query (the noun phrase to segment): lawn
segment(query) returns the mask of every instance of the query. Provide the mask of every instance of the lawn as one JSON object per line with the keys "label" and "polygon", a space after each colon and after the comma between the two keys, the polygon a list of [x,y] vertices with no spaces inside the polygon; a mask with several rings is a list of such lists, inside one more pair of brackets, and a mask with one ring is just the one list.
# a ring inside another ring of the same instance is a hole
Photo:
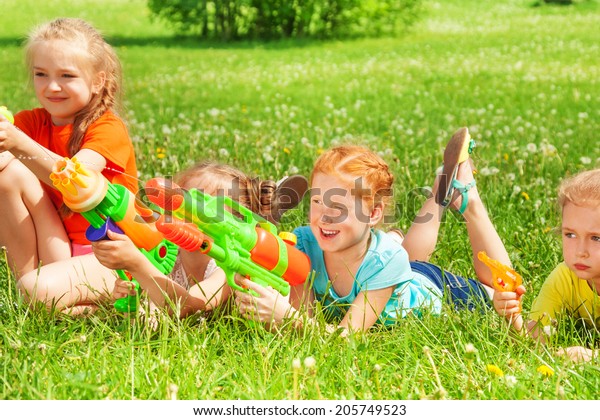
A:
{"label": "lawn", "polygon": [[[297,172],[308,176],[316,155],[334,143],[361,142],[382,154],[396,175],[394,225],[407,229],[422,201],[418,188],[430,184],[451,133],[467,125],[478,144],[474,154],[478,186],[494,222],[528,288],[524,306],[526,311],[542,282],[561,258],[560,242],[554,231],[559,222],[554,200],[557,185],[565,175],[600,166],[600,71],[598,37],[600,6],[597,1],[581,1],[570,7],[533,7],[533,0],[426,0],[426,16],[406,36],[393,39],[218,44],[175,37],[164,24],[151,20],[142,0],[108,0],[100,3],[87,0],[46,1],[3,0],[3,23],[0,27],[0,103],[14,111],[38,106],[24,70],[21,43],[31,25],[62,15],[83,17],[99,27],[118,52],[124,67],[124,115],[139,155],[139,181],[173,173],[201,159],[214,159],[235,165],[257,176],[275,179]],[[155,331],[139,320],[121,317],[108,305],[90,317],[75,319],[26,307],[17,295],[6,267],[0,270],[0,399],[168,399],[176,388],[179,399],[582,399],[599,399],[600,365],[597,361],[577,366],[554,355],[555,346],[598,342],[598,332],[583,331],[565,321],[547,348],[538,348],[525,339],[512,338],[494,312],[455,312],[447,307],[441,316],[406,320],[396,327],[343,338],[325,333],[323,321],[315,329],[270,333],[239,320],[234,310],[181,320],[163,319]],[[448,212],[433,261],[453,272],[474,276],[465,226]],[[307,204],[285,216],[281,228],[290,229],[306,222]],[[550,377],[537,371],[542,364],[553,369]]]}

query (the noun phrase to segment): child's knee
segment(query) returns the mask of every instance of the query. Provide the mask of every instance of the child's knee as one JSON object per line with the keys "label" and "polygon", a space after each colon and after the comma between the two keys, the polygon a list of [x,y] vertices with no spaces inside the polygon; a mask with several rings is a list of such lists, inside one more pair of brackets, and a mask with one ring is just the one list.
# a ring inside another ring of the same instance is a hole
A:
{"label": "child's knee", "polygon": [[39,184],[36,176],[24,165],[18,160],[13,158],[13,159],[7,162],[0,161],[0,180],[0,191],[13,191],[21,189],[25,186],[29,185],[30,186]]}
{"label": "child's knee", "polygon": [[50,308],[52,305],[55,298],[51,292],[48,279],[40,277],[38,270],[34,270],[20,277],[17,283],[17,288],[27,303],[36,303],[40,302],[43,303]]}

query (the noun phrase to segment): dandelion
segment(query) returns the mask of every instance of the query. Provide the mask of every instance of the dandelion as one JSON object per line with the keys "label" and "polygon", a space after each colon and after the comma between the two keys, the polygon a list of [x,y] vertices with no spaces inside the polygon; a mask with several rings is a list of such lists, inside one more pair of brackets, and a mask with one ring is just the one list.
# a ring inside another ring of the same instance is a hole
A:
{"label": "dandelion", "polygon": [[530,198],[527,192],[523,191],[521,193],[521,197],[523,197],[526,201],[530,200]]}
{"label": "dandelion", "polygon": [[532,153],[536,153],[537,151],[537,145],[533,143],[528,143],[526,147],[527,151],[531,152]]}
{"label": "dandelion", "polygon": [[291,154],[291,150],[289,149],[290,148],[284,147],[283,151],[285,152],[283,153],[290,154]]}
{"label": "dandelion", "polygon": [[159,159],[164,159],[166,156],[166,150],[165,148],[157,147],[156,150],[156,157]]}
{"label": "dandelion", "polygon": [[582,156],[580,159],[580,162],[585,165],[589,165],[590,164],[592,160],[591,158],[586,156]]}
{"label": "dandelion", "polygon": [[299,372],[301,368],[301,364],[300,359],[296,358],[294,358],[292,362],[293,376],[293,399],[299,399],[299,387],[298,380]]}
{"label": "dandelion", "polygon": [[221,157],[229,157],[230,154],[228,150],[224,148],[220,148],[218,152]]}
{"label": "dandelion", "polygon": [[537,371],[545,377],[549,377],[554,375],[554,370],[548,366],[546,365],[540,365],[537,369]]}
{"label": "dandelion", "polygon": [[547,227],[544,228],[543,233],[547,233],[551,231],[552,229],[552,228],[547,226]]}
{"label": "dandelion", "polygon": [[495,375],[499,377],[505,376],[502,370],[497,366],[492,364],[488,364],[486,367],[487,372]]}

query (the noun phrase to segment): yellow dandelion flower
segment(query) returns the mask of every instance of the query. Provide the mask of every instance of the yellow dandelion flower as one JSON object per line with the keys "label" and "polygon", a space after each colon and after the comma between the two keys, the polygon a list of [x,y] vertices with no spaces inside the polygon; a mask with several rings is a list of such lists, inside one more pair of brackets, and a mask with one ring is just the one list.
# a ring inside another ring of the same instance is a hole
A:
{"label": "yellow dandelion flower", "polygon": [[503,156],[504,160],[507,161],[509,160],[509,156],[508,153],[505,153]]}
{"label": "yellow dandelion flower", "polygon": [[521,191],[521,195],[525,200],[529,200],[530,198],[528,194],[524,191],[522,193]]}
{"label": "yellow dandelion flower", "polygon": [[317,149],[317,154],[320,155],[324,152],[324,149],[320,148]]}
{"label": "yellow dandelion flower", "polygon": [[488,373],[490,373],[500,377],[504,376],[504,374],[502,370],[497,366],[492,364],[488,364],[486,367]]}
{"label": "yellow dandelion flower", "polygon": [[283,153],[289,154],[291,153],[290,149],[286,147],[284,147],[283,151],[285,152]]}
{"label": "yellow dandelion flower", "polygon": [[545,229],[544,227],[543,233],[547,233],[551,231],[553,229],[550,227],[546,227]]}
{"label": "yellow dandelion flower", "polygon": [[554,370],[548,366],[546,365],[541,365],[537,368],[537,372],[541,373],[543,376],[548,377],[554,375]]}

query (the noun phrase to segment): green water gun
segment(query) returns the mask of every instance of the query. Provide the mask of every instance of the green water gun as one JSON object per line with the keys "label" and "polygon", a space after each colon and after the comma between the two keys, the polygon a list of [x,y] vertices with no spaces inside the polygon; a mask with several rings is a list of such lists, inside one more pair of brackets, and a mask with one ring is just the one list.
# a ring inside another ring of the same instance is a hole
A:
{"label": "green water gun", "polygon": [[154,178],[147,182],[145,188],[146,197],[153,203],[164,209],[164,213],[156,222],[156,227],[170,241],[191,252],[199,251],[213,258],[218,266],[223,269],[230,287],[237,290],[246,291],[234,281],[236,272],[265,287],[270,286],[285,296],[289,294],[290,286],[302,284],[307,278],[311,270],[309,257],[295,247],[295,235],[288,232],[282,232],[278,234],[275,226],[250,210],[227,196],[214,197],[196,189],[184,190],[172,182],[162,178]]}

